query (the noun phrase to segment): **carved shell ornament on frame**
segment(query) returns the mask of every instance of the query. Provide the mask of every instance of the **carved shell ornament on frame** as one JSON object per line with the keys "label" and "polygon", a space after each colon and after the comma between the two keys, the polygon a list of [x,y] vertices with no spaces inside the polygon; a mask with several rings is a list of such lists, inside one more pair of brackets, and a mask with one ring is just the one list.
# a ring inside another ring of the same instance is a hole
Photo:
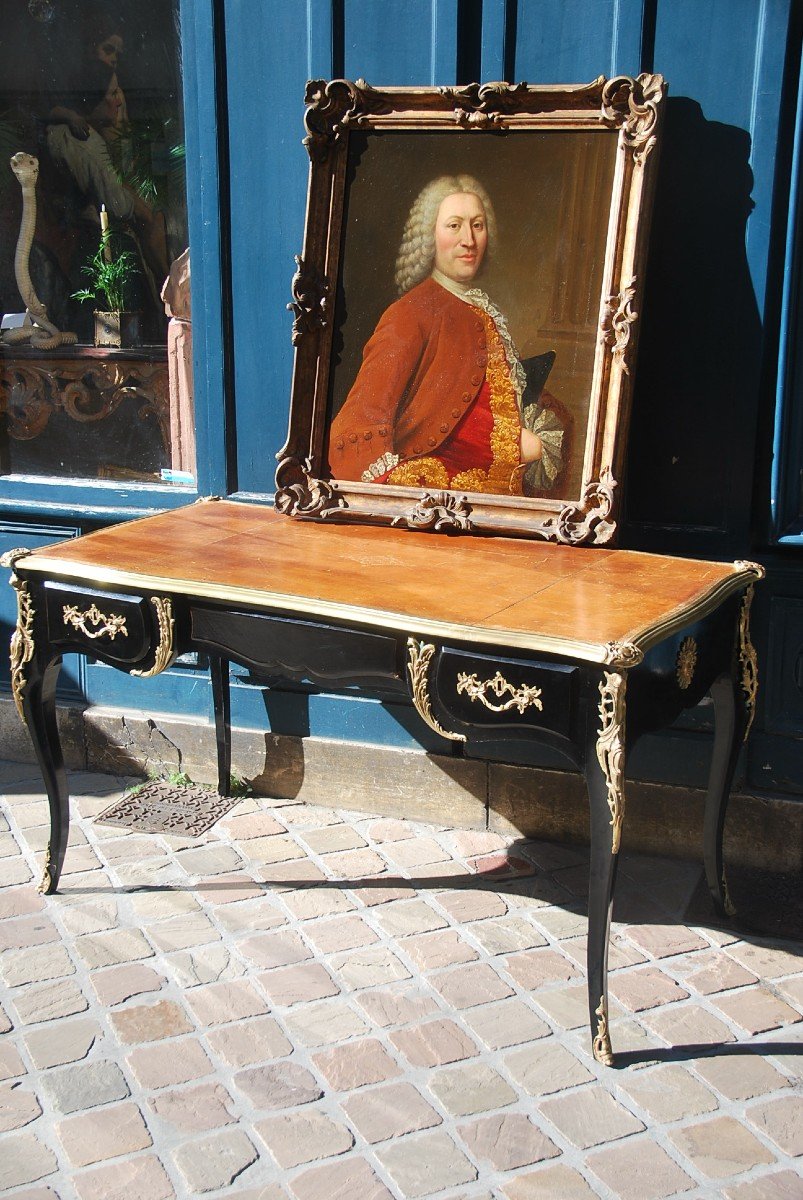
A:
{"label": "carved shell ornament on frame", "polygon": [[612,77],[604,85],[602,91],[602,121],[606,124],[623,130],[625,145],[634,150],[634,163],[641,168],[655,145],[658,120],[658,105],[664,95],[665,85],[663,77],[658,74],[643,73],[634,79],[627,76]]}
{"label": "carved shell ornament on frame", "polygon": [[325,276],[313,265],[307,265],[300,255],[295,255],[297,269],[292,281],[291,288],[293,299],[286,307],[294,314],[294,320],[291,338],[293,346],[297,346],[304,336],[317,334],[326,326],[328,317],[329,283]]}
{"label": "carved shell ornament on frame", "polygon": [[285,515],[315,517],[322,518],[347,507],[345,498],[336,494],[335,490],[329,482],[315,477],[312,473],[312,463],[309,457],[300,459],[292,454],[281,459],[276,474],[277,489],[274,500],[275,509]]}
{"label": "carved shell ornament on frame", "polygon": [[443,530],[470,531],[472,527],[470,516],[472,509],[466,497],[448,492],[425,493],[409,512],[396,517],[392,522],[392,526],[405,526],[413,530],[438,532]]}
{"label": "carved shell ornament on frame", "polygon": [[594,544],[604,544],[611,540],[616,531],[616,523],[608,519],[611,515],[616,482],[609,468],[603,468],[599,481],[591,481],[585,487],[580,504],[567,504],[556,517],[549,519],[534,527],[534,532],[544,537],[569,545],[590,541]]}
{"label": "carved shell ornament on frame", "polygon": [[326,158],[331,147],[342,137],[349,127],[362,124],[368,116],[390,112],[390,107],[379,92],[361,78],[353,82],[345,80],[308,80],[305,95],[306,111],[304,121],[307,132],[304,142],[311,160],[320,162]]}
{"label": "carved shell ornament on frame", "polygon": [[604,343],[612,348],[612,357],[621,367],[625,374],[631,374],[628,359],[628,349],[631,344],[631,336],[632,328],[639,315],[631,306],[635,296],[637,279],[633,277],[628,285],[608,298],[600,327],[600,335]]}
{"label": "carved shell ornament on frame", "polygon": [[453,112],[455,122],[462,127],[480,129],[499,128],[504,126],[506,115],[515,111],[523,96],[526,96],[528,87],[527,83],[511,84],[500,82],[481,84],[474,83],[461,87],[442,87],[438,89],[439,93],[455,105]]}

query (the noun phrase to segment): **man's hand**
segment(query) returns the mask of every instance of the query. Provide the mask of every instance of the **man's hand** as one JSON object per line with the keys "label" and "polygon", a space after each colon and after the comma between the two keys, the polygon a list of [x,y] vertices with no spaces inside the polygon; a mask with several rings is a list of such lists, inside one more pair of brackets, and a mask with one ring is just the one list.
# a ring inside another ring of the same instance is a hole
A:
{"label": "man's hand", "polygon": [[543,450],[541,438],[526,428],[522,428],[520,437],[521,459],[522,463],[530,463],[541,459]]}

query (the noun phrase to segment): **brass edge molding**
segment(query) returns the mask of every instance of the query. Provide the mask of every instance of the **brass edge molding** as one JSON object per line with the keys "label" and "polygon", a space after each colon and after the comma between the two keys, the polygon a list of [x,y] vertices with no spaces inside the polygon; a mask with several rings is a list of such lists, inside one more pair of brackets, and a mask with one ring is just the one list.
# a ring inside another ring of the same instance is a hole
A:
{"label": "brass edge molding", "polygon": [[596,1061],[605,1066],[613,1066],[614,1060],[608,1026],[607,1001],[605,995],[601,995],[598,1007],[594,1010],[598,1020],[597,1032],[593,1040],[593,1055]]}
{"label": "brass edge molding", "polygon": [[112,642],[119,633],[126,638],[129,634],[126,626],[127,622],[124,616],[117,614],[105,615],[94,602],[88,609],[81,611],[77,606],[63,605],[63,620],[65,625],[70,625],[90,639],[95,639],[107,635]]}
{"label": "brass edge molding", "polygon": [[690,604],[680,604],[669,612],[658,622],[629,631],[622,640],[637,645],[644,654],[659,641],[710,614],[727,598],[762,576],[758,574],[755,564],[735,564],[733,573],[719,580],[704,591]]}
{"label": "brass edge molding", "polygon": [[157,675],[169,666],[176,656],[174,645],[175,623],[172,613],[172,600],[152,595],[151,601],[156,613],[159,631],[159,642],[156,649],[153,666],[146,670],[140,670],[132,669],[130,673],[138,677],[147,678]]}
{"label": "brass edge molding", "polygon": [[[521,685],[517,687],[508,682],[498,670],[493,678],[480,682],[476,674],[459,673],[457,681],[457,694],[465,692],[471,701],[477,701],[492,712],[499,713],[505,712],[515,707],[522,715],[528,707],[532,706],[542,711],[543,705],[541,698],[542,690],[536,686]],[[499,699],[509,693],[510,698],[502,704],[495,704],[486,697],[489,690]]]}
{"label": "brass edge molding", "polygon": [[698,654],[697,642],[693,637],[687,636],[680,645],[676,658],[676,674],[678,685],[681,690],[687,690],[692,683],[697,662]]}
{"label": "brass edge molding", "polygon": [[435,652],[435,646],[430,643],[420,642],[410,636],[407,641],[408,653],[408,670],[410,677],[413,702],[419,714],[429,727],[441,736],[450,740],[466,742],[466,735],[447,731],[439,725],[432,713],[428,689],[428,673],[431,660]]}
{"label": "brass edge molding", "polygon": [[750,612],[754,591],[754,584],[749,584],[742,597],[739,620],[739,659],[741,670],[741,683],[748,715],[744,737],[744,741],[748,738],[755,714],[756,700],[758,685],[758,665],[757,654],[750,637]]}
{"label": "brass edge molding", "polygon": [[10,659],[12,694],[17,711],[23,724],[27,724],[23,704],[23,693],[27,683],[26,668],[34,656],[35,648],[33,633],[34,619],[34,609],[29,587],[27,582],[12,574],[10,582],[17,594],[17,624],[10,643]]}
{"label": "brass edge molding", "polygon": [[[129,572],[55,557],[39,557],[35,551],[25,563],[26,571],[49,578],[67,578],[82,583],[94,582],[136,591],[163,592],[225,602],[246,603],[260,610],[302,613],[316,617],[357,620],[370,626],[404,632],[413,628],[418,635],[442,640],[454,639],[466,644],[481,643],[567,656],[579,661],[600,665],[620,665],[620,660],[611,658],[611,646],[633,645],[642,656],[659,641],[709,614],[728,596],[742,589],[755,573],[734,573],[713,585],[691,604],[680,605],[659,622],[627,633],[619,642],[605,644],[515,630],[502,630],[497,627],[462,624],[431,619],[411,620],[410,614],[350,605],[344,602],[321,600],[291,593],[268,592],[225,585],[205,586],[199,581]],[[624,661],[623,666],[636,664]]]}
{"label": "brass edge molding", "polygon": [[599,710],[601,725],[596,744],[597,757],[606,779],[608,804],[611,814],[612,840],[611,851],[614,855],[619,851],[625,804],[624,788],[625,730],[626,708],[625,704],[626,676],[615,672],[606,672],[599,684],[600,699]]}
{"label": "brass edge molding", "polygon": [[260,610],[300,613],[317,617],[356,620],[369,626],[403,632],[413,625],[418,635],[443,639],[451,638],[468,644],[482,643],[568,656],[583,662],[602,664],[607,662],[608,651],[605,645],[551,636],[541,636],[519,631],[501,631],[497,628],[458,624],[432,619],[412,622],[409,614],[359,607],[336,601],[324,601],[289,593],[271,593],[243,588],[220,586],[206,587],[197,581],[130,573],[112,568],[98,567],[52,558],[25,565],[46,578],[65,578],[87,583],[105,584],[135,591],[167,591],[178,595],[224,602],[246,603]]}

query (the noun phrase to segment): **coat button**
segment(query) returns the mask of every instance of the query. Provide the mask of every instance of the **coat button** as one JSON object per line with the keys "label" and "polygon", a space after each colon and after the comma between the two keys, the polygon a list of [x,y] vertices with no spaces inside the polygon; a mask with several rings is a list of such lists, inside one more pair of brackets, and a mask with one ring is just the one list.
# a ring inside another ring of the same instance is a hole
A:
{"label": "coat button", "polygon": [[387,431],[388,433],[387,427],[382,426],[378,430],[379,436],[383,437],[387,436]]}
{"label": "coat button", "polygon": [[432,437],[431,436],[428,440],[428,445],[433,448],[436,444],[436,439]]}
{"label": "coat button", "polygon": [[449,428],[447,424],[442,424],[440,427],[440,432],[444,434],[448,433]]}
{"label": "coat button", "polygon": [[464,404],[469,402],[471,398],[470,394],[467,392],[463,392],[461,399]]}
{"label": "coat button", "polygon": [[481,349],[485,349],[486,341],[485,337],[477,338],[477,346]]}
{"label": "coat button", "polygon": [[473,386],[478,386],[481,382],[481,377],[475,374],[471,378],[471,382]]}
{"label": "coat button", "polygon": [[420,446],[415,446],[412,451],[413,455],[420,455],[422,452],[422,447]]}
{"label": "coat button", "polygon": [[339,450],[343,450],[344,448],[344,443],[343,439],[339,439],[336,443],[336,449]]}
{"label": "coat button", "polygon": [[451,416],[455,419],[459,418],[461,414],[459,408],[455,408],[451,410]]}
{"label": "coat button", "polygon": [[372,431],[369,431],[365,432],[364,437],[365,441],[371,441],[372,439]]}
{"label": "coat button", "polygon": [[357,442],[358,438],[356,433],[353,433],[349,435],[349,441],[353,444]]}

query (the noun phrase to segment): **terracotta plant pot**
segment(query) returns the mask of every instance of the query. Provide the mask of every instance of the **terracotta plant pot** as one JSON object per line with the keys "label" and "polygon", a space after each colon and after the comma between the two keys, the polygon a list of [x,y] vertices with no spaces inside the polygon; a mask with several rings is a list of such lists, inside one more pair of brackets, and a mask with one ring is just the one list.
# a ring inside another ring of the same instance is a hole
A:
{"label": "terracotta plant pot", "polygon": [[94,311],[95,325],[94,340],[96,347],[134,348],[141,346],[141,314],[137,311],[123,311],[117,310],[108,312]]}

